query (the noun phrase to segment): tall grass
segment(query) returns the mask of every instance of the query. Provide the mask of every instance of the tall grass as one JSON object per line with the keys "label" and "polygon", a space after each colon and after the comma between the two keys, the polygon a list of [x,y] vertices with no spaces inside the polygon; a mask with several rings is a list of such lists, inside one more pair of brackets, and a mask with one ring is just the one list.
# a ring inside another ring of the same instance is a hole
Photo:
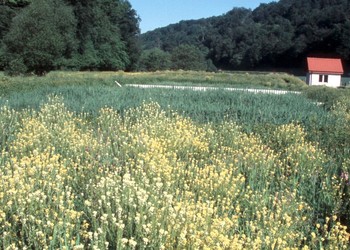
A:
{"label": "tall grass", "polygon": [[[271,136],[269,131],[279,125],[293,123],[302,125],[306,130],[308,139],[318,143],[333,156],[339,155],[338,159],[342,158],[348,147],[344,136],[344,122],[340,122],[332,114],[303,96],[291,94],[287,95],[276,95],[254,94],[242,92],[228,92],[223,90],[199,92],[187,90],[180,90],[176,91],[165,89],[141,89],[100,85],[93,85],[89,86],[63,86],[55,87],[49,86],[29,91],[9,94],[6,98],[0,98],[0,105],[8,104],[12,108],[19,110],[29,108],[38,110],[41,104],[45,103],[49,94],[54,94],[64,97],[65,104],[68,109],[78,114],[84,112],[86,116],[92,118],[97,116],[101,108],[110,107],[122,114],[128,109],[138,107],[145,102],[155,101],[165,110],[174,110],[196,122],[203,123],[220,123],[225,120],[233,121],[242,126],[245,132],[260,134],[263,138]],[[341,145],[339,141],[345,141]]]}
{"label": "tall grass", "polygon": [[147,73],[147,72],[132,73],[116,72],[64,72],[57,71],[50,73],[43,77],[32,76],[24,77],[9,77],[0,72],[0,95],[6,95],[12,92],[26,91],[49,86],[54,87],[67,85],[74,86],[94,86],[92,85],[116,86],[115,80],[123,85],[128,84],[147,84],[151,83],[164,84],[164,82],[175,84],[208,85],[212,85],[246,87],[257,87],[300,90],[306,87],[304,82],[297,78],[287,74],[268,74],[264,75],[245,73],[216,73],[204,72],[182,71],[168,71]]}
{"label": "tall grass", "polygon": [[[153,81],[167,84],[171,81],[182,84],[203,82],[203,76],[207,84],[233,84],[237,75],[223,73],[207,75],[187,72],[132,73],[80,73],[52,72],[47,77],[11,78],[1,75],[0,127],[0,248],[65,249],[298,249],[345,249],[349,246],[350,208],[349,176],[350,172],[350,103],[346,97],[339,98],[325,109],[302,95],[272,95],[217,91],[198,92],[183,90],[119,88],[115,86],[115,80],[121,83],[149,83]],[[241,82],[254,80],[239,76]]]}
{"label": "tall grass", "polygon": [[[311,102],[306,98],[310,98],[317,102],[322,102],[329,111],[341,96],[348,97],[348,91],[322,88],[306,88],[303,96],[289,95],[283,96],[247,94],[249,93],[215,91],[203,92],[160,90],[141,90],[122,87],[117,87],[114,81],[117,80],[121,83],[149,83],[154,81],[168,85],[170,80],[185,84],[191,81],[195,83],[204,82],[221,86],[238,82],[248,82],[255,77],[261,82],[268,80],[260,75],[248,75],[242,74],[191,72],[180,71],[178,72],[134,73],[112,72],[51,72],[48,76],[40,77],[10,78],[2,75],[1,85],[4,90],[1,94],[0,103],[4,104],[8,101],[9,105],[17,110],[30,107],[36,109],[45,101],[48,94],[53,93],[64,97],[66,106],[71,110],[78,113],[84,111],[88,116],[95,117],[99,109],[105,106],[111,107],[121,113],[128,108],[139,106],[145,101],[152,100],[158,102],[164,110],[170,108],[190,117],[197,122],[219,122],[224,119],[231,120],[243,125],[246,132],[253,132],[261,134],[265,137],[269,134],[267,128],[292,122],[302,124],[307,130],[309,140],[319,142],[323,148],[332,151],[332,155],[336,155],[339,151],[343,152],[348,149],[334,140],[343,141],[343,128],[329,112]],[[264,77],[273,77],[274,81],[281,82],[280,75],[276,74],[272,76],[266,75]],[[340,145],[332,148],[331,144]]]}
{"label": "tall grass", "polygon": [[41,104],[45,103],[49,94],[54,94],[63,97],[66,107],[77,114],[83,112],[91,118],[96,117],[102,107],[110,107],[122,114],[128,109],[140,106],[143,102],[155,101],[165,110],[173,110],[200,123],[219,123],[225,120],[232,121],[242,125],[245,131],[249,133],[253,132],[260,134],[264,137],[269,137],[269,128],[273,129],[277,125],[292,123],[302,124],[308,132],[308,139],[319,142],[325,148],[329,148],[336,128],[341,127],[331,113],[320,107],[303,96],[291,94],[285,95],[254,94],[242,92],[229,92],[221,90],[200,92],[185,90],[176,91],[165,89],[142,89],[101,85],[79,86],[47,86],[30,91],[24,91],[9,94],[5,97],[0,98],[0,105],[6,104],[17,110],[28,108],[38,110]]}
{"label": "tall grass", "polygon": [[349,98],[350,96],[350,90],[349,88],[341,89],[336,89],[323,86],[313,86],[309,88],[308,88],[303,91],[303,95],[310,99],[323,104],[321,105],[328,110],[330,110],[340,99],[345,98]]}
{"label": "tall grass", "polygon": [[4,105],[0,111],[0,126],[8,132],[1,134],[0,172],[2,184],[0,188],[0,246],[4,249],[26,248],[33,249],[218,249],[344,249],[348,247],[349,241],[346,222],[342,218],[348,214],[343,208],[349,193],[344,187],[348,185],[345,174],[341,175],[333,161],[316,143],[309,142],[304,128],[297,124],[278,125],[272,130],[268,141],[263,141],[260,136],[246,133],[233,121],[225,121],[218,124],[196,122],[173,111],[165,111],[156,102],[149,102],[134,108],[124,110],[123,115],[110,108],[104,108],[92,119],[86,120],[84,115],[71,113],[61,99],[52,96],[36,110],[15,111]]}
{"label": "tall grass", "polygon": [[12,93],[0,99],[0,104],[8,103],[12,107],[16,109],[27,108],[39,108],[40,104],[46,100],[48,94],[55,94],[64,97],[65,103],[68,108],[75,112],[87,112],[95,116],[102,107],[107,106],[122,112],[124,109],[141,105],[144,101],[148,101],[152,100],[158,102],[165,110],[169,106],[173,109],[188,116],[197,121],[202,122],[218,122],[226,118],[233,119],[238,122],[247,123],[263,123],[270,122],[277,124],[288,123],[294,121],[306,121],[315,116],[319,119],[327,118],[326,112],[302,96],[294,95],[263,95],[240,92],[229,92],[222,90],[199,92],[188,90],[182,90],[176,91],[165,89],[140,89],[128,87],[119,88],[113,86],[94,85],[90,86],[68,86],[52,87],[48,86],[30,91]]}

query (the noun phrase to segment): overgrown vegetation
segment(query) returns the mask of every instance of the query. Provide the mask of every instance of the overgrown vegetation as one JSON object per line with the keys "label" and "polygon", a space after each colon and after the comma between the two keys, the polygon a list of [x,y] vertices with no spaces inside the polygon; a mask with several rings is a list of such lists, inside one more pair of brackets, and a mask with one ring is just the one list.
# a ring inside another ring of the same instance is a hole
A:
{"label": "overgrown vegetation", "polygon": [[116,80],[122,85],[129,84],[165,84],[215,86],[225,86],[246,87],[267,88],[293,90],[301,90],[306,88],[306,84],[300,79],[288,74],[268,73],[252,73],[244,72],[230,73],[228,72],[214,73],[199,71],[180,71],[167,71],[127,73],[121,71],[117,72],[77,72],[57,71],[51,72],[44,77],[28,76],[30,77],[9,77],[0,72],[0,96],[5,96],[10,93],[15,92],[20,92],[28,90],[33,90],[48,87],[68,85],[71,86],[99,86],[103,85],[110,86],[117,86]]}
{"label": "overgrown vegetation", "polygon": [[133,70],[136,66],[140,51],[138,40],[139,31],[138,24],[139,19],[128,1],[120,0],[101,1],[51,0],[39,1],[1,1],[0,6],[1,30],[0,35],[0,69],[5,69],[8,74],[15,75],[32,73],[42,75],[53,69],[90,70]]}
{"label": "overgrown vegetation", "polygon": [[283,0],[261,5],[254,10],[235,8],[221,16],[198,20],[184,21],[140,35],[138,24],[140,19],[128,0],[50,0],[46,1],[14,0],[0,1],[0,70],[6,70],[9,75],[34,73],[41,75],[53,69],[84,70],[107,70],[150,71],[173,69],[217,71],[215,70],[260,69],[305,71],[305,56],[316,56],[341,57],[346,66],[349,62],[350,50],[348,41],[350,36],[349,5],[347,0],[318,0]]}
{"label": "overgrown vegetation", "polygon": [[330,110],[337,102],[341,100],[343,101],[350,96],[350,90],[349,88],[343,89],[337,89],[321,86],[314,86],[310,88],[307,88],[303,91],[305,96],[310,99],[316,101],[320,103],[328,110]]}
{"label": "overgrown vegetation", "polygon": [[[124,107],[123,112],[118,112],[112,108],[105,107],[92,117],[85,114],[70,112],[64,104],[65,100],[51,95],[36,111],[26,110],[15,111],[6,105],[0,109],[1,142],[0,169],[3,184],[0,188],[0,244],[2,248],[52,248],[149,249],[223,248],[236,249],[288,248],[305,249],[341,249],[349,247],[349,236],[347,229],[349,225],[349,155],[343,158],[341,164],[316,141],[311,140],[303,119],[277,124],[275,119],[264,121],[269,106],[263,103],[268,102],[273,96],[246,95],[231,97],[220,92],[198,93],[162,91],[148,92],[129,89],[127,95],[133,101],[138,94],[145,100],[150,95],[162,102],[182,95],[193,103],[187,108],[196,111],[199,98],[207,100],[206,108],[226,113],[221,104],[227,100],[240,99],[242,105],[251,106],[261,110],[262,121],[259,133],[247,133],[244,121],[230,116],[211,123],[195,121],[188,117],[196,113],[181,115],[173,111],[171,107],[163,108],[153,101],[148,101],[133,108]],[[300,96],[280,96],[279,106],[285,98],[286,108],[279,107],[281,116],[291,113],[295,106],[305,105],[304,112],[314,113],[315,124],[313,128],[321,133],[317,124],[322,123],[322,117],[329,116],[349,131],[349,107],[342,103],[333,111],[328,113]],[[247,109],[246,113],[240,114],[255,122],[249,115],[254,109]],[[345,144],[342,149],[349,150],[349,145]],[[264,123],[273,125],[264,129]]]}
{"label": "overgrown vegetation", "polygon": [[264,68],[274,69],[279,68],[305,70],[305,59],[307,55],[320,56],[339,57],[343,59],[345,64],[349,63],[350,57],[349,36],[350,38],[349,5],[348,0],[317,0],[280,0],[266,4],[262,4],[257,8],[253,10],[241,8],[235,8],[223,15],[204,19],[184,21],[151,31],[141,35],[143,48],[147,49],[158,48],[170,53],[185,44],[193,45],[202,51],[203,55],[219,69],[249,69]]}
{"label": "overgrown vegetation", "polygon": [[[0,187],[0,248],[61,248],[84,249],[96,247],[103,249],[150,249],[209,248],[252,249],[256,248],[337,249],[347,248],[349,244],[350,210],[350,106],[348,89],[310,88],[298,79],[286,74],[213,73],[182,71],[147,73],[97,72],[52,72],[44,77],[16,77],[0,76],[0,172],[2,183]],[[151,83],[166,84],[255,87],[276,87],[301,90],[303,94],[271,95],[242,92],[228,92],[221,90],[200,92],[184,90],[158,89],[140,89],[124,86],[128,83],[147,84]],[[123,85],[117,87],[116,80]]]}

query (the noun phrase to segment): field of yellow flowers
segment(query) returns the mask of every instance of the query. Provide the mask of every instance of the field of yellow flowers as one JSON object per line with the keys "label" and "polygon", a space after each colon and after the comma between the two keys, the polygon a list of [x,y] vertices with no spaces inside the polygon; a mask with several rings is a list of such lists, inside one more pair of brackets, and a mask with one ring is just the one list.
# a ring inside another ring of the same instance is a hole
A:
{"label": "field of yellow flowers", "polygon": [[122,115],[110,108],[101,109],[96,119],[88,119],[82,114],[74,114],[66,108],[61,98],[52,96],[46,104],[42,105],[39,111],[30,110],[16,111],[5,105],[0,110],[0,182],[0,249],[322,249],[346,249],[350,246],[347,222],[340,213],[345,197],[349,197],[348,162],[344,161],[344,170],[341,174],[332,167],[332,161],[316,143],[309,142],[304,128],[297,124],[281,125],[271,132],[268,143],[257,135],[244,133],[240,126],[228,121],[217,124],[199,124],[175,112],[165,111],[155,102],[148,102],[139,107],[128,110]]}

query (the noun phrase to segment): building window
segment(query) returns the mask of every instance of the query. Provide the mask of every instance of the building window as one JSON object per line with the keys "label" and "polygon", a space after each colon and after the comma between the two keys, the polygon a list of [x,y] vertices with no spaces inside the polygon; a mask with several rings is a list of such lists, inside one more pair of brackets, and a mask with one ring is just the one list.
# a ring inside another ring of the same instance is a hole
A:
{"label": "building window", "polygon": [[319,82],[323,82],[328,83],[328,75],[319,75]]}

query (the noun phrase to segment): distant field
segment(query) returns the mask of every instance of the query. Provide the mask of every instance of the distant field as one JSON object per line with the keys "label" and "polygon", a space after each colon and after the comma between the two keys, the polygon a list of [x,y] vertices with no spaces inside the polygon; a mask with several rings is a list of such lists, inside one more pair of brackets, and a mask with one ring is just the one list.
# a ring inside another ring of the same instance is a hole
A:
{"label": "distant field", "polygon": [[[219,73],[176,71],[164,71],[166,72],[142,73],[106,72],[52,72],[44,77],[18,77],[12,78],[1,75],[2,97],[0,103],[7,103],[18,110],[25,108],[39,109],[40,105],[46,101],[49,94],[55,94],[63,97],[68,108],[73,111],[79,113],[83,111],[91,115],[96,116],[101,108],[108,106],[121,112],[127,108],[140,106],[144,101],[154,101],[158,103],[164,108],[168,107],[181,113],[183,112],[194,120],[202,122],[218,122],[225,118],[234,120],[240,123],[253,124],[270,121],[275,124],[280,124],[300,120],[307,120],[317,114],[322,117],[324,111],[302,96],[289,95],[282,97],[270,95],[257,95],[246,93],[232,93],[222,90],[210,91],[203,93],[198,93],[188,90],[179,91],[150,89],[145,90],[124,87],[129,84],[149,84],[203,86],[252,88],[277,89],[292,89],[301,90],[307,88],[299,79],[287,74],[271,74],[231,73],[223,72]],[[123,86],[119,87],[116,81]]]}
{"label": "distant field", "polygon": [[30,77],[8,77],[0,72],[0,96],[13,91],[32,90],[39,87],[70,85],[70,86],[85,85],[97,85],[116,86],[115,81],[118,81],[121,85],[128,84],[148,84],[152,83],[163,84],[169,84],[202,85],[212,85],[246,87],[274,88],[278,89],[299,90],[306,87],[304,82],[297,78],[287,74],[277,74],[273,73],[269,74],[233,73],[215,73],[205,72],[183,71],[171,71],[153,72],[149,73],[145,72],[132,73],[116,72],[51,72],[44,77],[28,76]]}
{"label": "distant field", "polygon": [[273,119],[274,123],[279,124],[296,120],[306,119],[311,116],[318,114],[323,115],[325,111],[318,107],[311,101],[302,96],[291,94],[285,96],[281,96],[270,94],[255,94],[244,92],[234,92],[222,90],[217,90],[201,92],[189,90],[155,89],[141,89],[130,87],[122,87],[99,85],[93,85],[91,86],[72,86],[44,87],[30,91],[14,92],[0,99],[0,105],[7,103],[12,107],[18,110],[25,108],[30,108],[39,109],[40,105],[46,101],[48,95],[53,94],[63,97],[66,105],[70,110],[79,113],[84,111],[91,115],[96,116],[99,110],[105,106],[110,107],[121,112],[125,109],[138,106],[145,102],[154,101],[158,103],[165,109],[169,107],[175,111],[184,112],[192,118],[200,122],[207,121],[213,121],[217,122],[225,118],[234,119],[238,121],[253,122],[265,121]]}

